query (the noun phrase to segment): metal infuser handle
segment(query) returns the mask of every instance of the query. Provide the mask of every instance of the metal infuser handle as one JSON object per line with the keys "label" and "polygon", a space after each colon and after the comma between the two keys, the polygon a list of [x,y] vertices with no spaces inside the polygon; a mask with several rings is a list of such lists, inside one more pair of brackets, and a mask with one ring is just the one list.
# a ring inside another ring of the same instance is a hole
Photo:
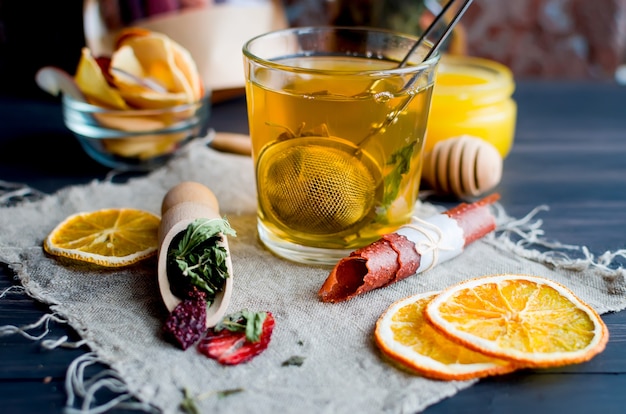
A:
{"label": "metal infuser handle", "polygon": [[[447,13],[458,0],[450,0],[441,10],[436,17],[411,48],[397,67],[398,69],[406,66],[414,52],[427,42],[429,38],[433,36]],[[472,0],[465,0],[453,18],[449,21],[440,37],[435,41],[430,49],[422,59],[422,62],[427,60],[438,50],[449,35],[454,27],[463,15],[472,2]],[[356,145],[360,148],[368,141],[380,131],[393,123],[399,114],[403,112],[408,106],[416,94],[409,94],[407,98],[394,112],[391,116],[387,117],[383,123],[378,127],[374,129]],[[420,72],[416,72],[401,90],[403,92],[411,88],[419,77]]]}
{"label": "metal infuser handle", "polygon": [[[416,42],[406,55],[403,60],[399,63],[398,68],[403,67],[407,64],[410,57],[419,47],[431,37],[447,13],[456,1],[457,0],[450,0],[441,10],[433,21]],[[446,27],[444,31],[438,39],[433,44],[433,46],[424,57],[422,61],[429,59],[440,47],[470,5],[473,0],[465,0],[462,6],[458,9],[456,14]]]}

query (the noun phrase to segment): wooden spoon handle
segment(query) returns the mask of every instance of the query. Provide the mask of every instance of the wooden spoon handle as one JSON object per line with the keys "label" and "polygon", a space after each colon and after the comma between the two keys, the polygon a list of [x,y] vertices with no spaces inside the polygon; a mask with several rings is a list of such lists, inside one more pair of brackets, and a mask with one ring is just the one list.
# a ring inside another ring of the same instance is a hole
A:
{"label": "wooden spoon handle", "polygon": [[242,155],[251,156],[252,148],[250,137],[246,135],[233,133],[217,132],[210,144],[211,147],[219,151]]}

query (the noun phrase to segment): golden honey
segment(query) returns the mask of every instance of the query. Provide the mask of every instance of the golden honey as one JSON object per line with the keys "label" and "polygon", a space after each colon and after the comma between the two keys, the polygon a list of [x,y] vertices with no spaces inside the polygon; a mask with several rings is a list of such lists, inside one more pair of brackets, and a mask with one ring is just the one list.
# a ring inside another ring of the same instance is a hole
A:
{"label": "golden honey", "polygon": [[447,55],[442,57],[438,69],[429,118],[425,152],[429,152],[438,141],[463,135],[470,135],[481,138],[495,146],[502,157],[506,157],[510,151],[514,141],[517,112],[517,106],[512,97],[515,87],[514,80],[511,71],[504,65],[487,59],[465,56],[455,56]]}

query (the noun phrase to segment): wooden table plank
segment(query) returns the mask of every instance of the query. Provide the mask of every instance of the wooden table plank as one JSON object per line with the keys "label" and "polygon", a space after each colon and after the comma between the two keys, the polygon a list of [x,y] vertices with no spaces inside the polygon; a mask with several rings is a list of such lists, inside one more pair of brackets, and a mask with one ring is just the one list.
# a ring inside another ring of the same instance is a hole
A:
{"label": "wooden table plank", "polygon": [[[511,154],[505,161],[503,180],[498,189],[502,196],[502,203],[511,216],[521,217],[540,204],[547,204],[550,210],[539,213],[547,237],[564,243],[588,246],[596,256],[607,250],[626,249],[626,89],[612,85],[596,84],[528,82],[519,85],[516,93],[519,109],[516,141]],[[606,350],[588,363],[548,370],[526,371],[484,380],[456,395],[426,409],[426,413],[472,412],[501,413],[623,413],[626,402],[626,312],[602,315],[612,335]],[[90,161],[63,127],[58,106],[54,103],[0,100],[0,180],[24,182],[44,192],[52,192],[66,185],[80,184],[105,177],[107,170]],[[63,381],[67,365],[85,350],[44,350],[36,343],[17,335],[0,337],[0,411],[12,413],[61,413],[65,398]],[[46,313],[47,307],[22,294],[10,292],[0,299],[0,325],[33,323]],[[247,132],[244,100],[235,99],[216,105],[212,115],[212,124],[217,130],[243,133]],[[34,161],[30,151],[35,143],[48,151],[61,145],[68,150],[61,163],[45,160],[42,165]],[[15,283],[8,271],[0,266],[0,292]],[[68,334],[75,338],[75,333],[62,324],[52,324],[53,337]]]}

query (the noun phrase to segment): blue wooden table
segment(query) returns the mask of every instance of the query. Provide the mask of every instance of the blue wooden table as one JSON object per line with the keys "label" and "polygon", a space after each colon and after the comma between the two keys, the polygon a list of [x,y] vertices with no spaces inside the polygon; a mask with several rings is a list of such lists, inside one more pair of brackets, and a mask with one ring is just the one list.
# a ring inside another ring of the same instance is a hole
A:
{"label": "blue wooden table", "polygon": [[[541,213],[546,237],[563,243],[587,246],[595,255],[626,248],[626,88],[610,84],[541,82],[519,82],[515,97],[519,106],[519,112],[515,146],[505,161],[503,179],[498,189],[502,197],[501,202],[511,216],[522,217],[538,205],[549,205],[549,210]],[[626,413],[626,312],[602,315],[610,330],[611,338],[605,351],[587,363],[555,369],[519,372],[485,380],[426,409],[426,413],[588,413]],[[24,183],[39,191],[50,193],[67,186],[104,178],[109,170],[98,165],[86,156],[63,125],[60,106],[56,100],[5,98],[0,99],[0,181]],[[61,413],[65,404],[64,380],[68,364],[88,349],[69,349],[43,350],[39,343],[17,335],[0,336],[0,413]],[[36,321],[47,312],[47,307],[11,289],[0,300],[0,325],[26,325]],[[241,97],[214,105],[211,126],[219,131],[247,132],[245,101]],[[0,292],[16,284],[6,265],[0,265]],[[65,325],[52,323],[50,337],[68,336],[78,339],[76,334]],[[106,367],[94,367],[92,374]]]}

